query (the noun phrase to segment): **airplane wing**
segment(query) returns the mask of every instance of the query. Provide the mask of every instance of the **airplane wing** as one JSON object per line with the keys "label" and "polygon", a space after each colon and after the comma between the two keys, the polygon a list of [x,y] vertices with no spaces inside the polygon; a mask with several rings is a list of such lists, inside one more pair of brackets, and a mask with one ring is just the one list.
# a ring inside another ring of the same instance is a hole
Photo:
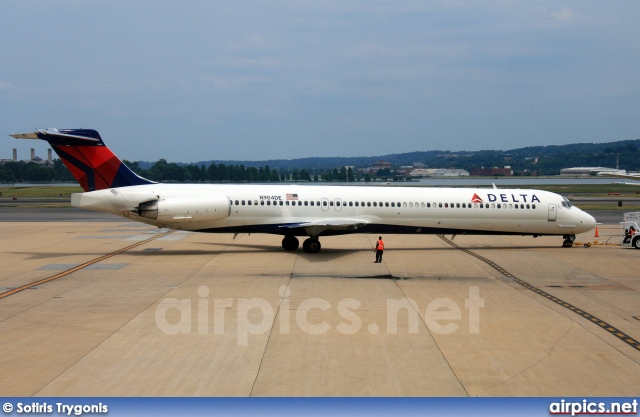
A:
{"label": "airplane wing", "polygon": [[282,228],[304,228],[310,236],[316,236],[326,230],[355,230],[360,227],[364,226],[369,223],[360,219],[336,218],[325,219],[292,223],[279,226]]}
{"label": "airplane wing", "polygon": [[640,174],[637,173],[633,174],[618,174],[602,172],[597,174],[599,175],[597,176],[601,176],[613,178],[620,178],[629,180],[633,180],[640,181]]}

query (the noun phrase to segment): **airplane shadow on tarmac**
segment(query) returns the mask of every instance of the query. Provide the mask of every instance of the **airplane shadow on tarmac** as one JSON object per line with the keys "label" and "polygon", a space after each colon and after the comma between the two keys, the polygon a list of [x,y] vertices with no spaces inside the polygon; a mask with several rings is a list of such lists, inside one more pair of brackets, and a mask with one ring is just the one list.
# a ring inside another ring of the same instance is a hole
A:
{"label": "airplane shadow on tarmac", "polygon": [[[219,247],[220,249],[209,250],[205,249],[199,250],[175,250],[167,249],[155,250],[135,249],[116,255],[121,256],[131,255],[136,256],[175,256],[198,255],[243,254],[270,252],[275,253],[288,253],[294,255],[299,255],[310,261],[326,262],[341,257],[360,252],[373,252],[370,248],[351,249],[345,248],[323,248],[320,253],[312,254],[306,253],[300,248],[295,251],[284,251],[280,246],[270,245],[236,244],[223,245],[215,243],[206,243],[200,242],[199,245],[207,245]],[[513,251],[545,249],[569,250],[558,246],[461,246],[465,249],[472,250],[504,250]],[[15,255],[27,255],[29,260],[61,258],[69,256],[82,256],[88,254],[79,252],[68,253],[52,252],[6,252]],[[444,247],[418,248],[414,247],[395,247],[385,250],[386,254],[393,252],[416,252],[435,253],[443,251],[458,251],[454,246]],[[96,258],[105,254],[103,253],[95,253]]]}

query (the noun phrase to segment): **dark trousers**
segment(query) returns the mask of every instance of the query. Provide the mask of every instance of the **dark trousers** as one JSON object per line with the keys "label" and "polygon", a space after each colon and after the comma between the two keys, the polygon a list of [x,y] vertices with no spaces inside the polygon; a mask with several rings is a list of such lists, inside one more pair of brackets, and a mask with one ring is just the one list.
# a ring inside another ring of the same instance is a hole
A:
{"label": "dark trousers", "polygon": [[381,262],[382,260],[383,250],[376,250],[376,262]]}

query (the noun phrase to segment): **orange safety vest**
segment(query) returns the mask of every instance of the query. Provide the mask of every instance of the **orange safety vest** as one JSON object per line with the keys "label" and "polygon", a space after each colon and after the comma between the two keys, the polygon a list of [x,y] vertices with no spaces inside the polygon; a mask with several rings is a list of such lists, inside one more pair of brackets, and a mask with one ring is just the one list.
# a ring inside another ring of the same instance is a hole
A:
{"label": "orange safety vest", "polygon": [[384,242],[381,240],[380,239],[377,243],[377,250],[379,250],[383,251],[384,249]]}

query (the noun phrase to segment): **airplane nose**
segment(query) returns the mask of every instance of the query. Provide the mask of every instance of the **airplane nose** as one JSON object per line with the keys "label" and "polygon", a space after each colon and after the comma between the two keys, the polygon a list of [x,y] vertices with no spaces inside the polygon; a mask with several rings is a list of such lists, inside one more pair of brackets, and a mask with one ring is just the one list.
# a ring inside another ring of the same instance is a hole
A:
{"label": "airplane nose", "polygon": [[593,216],[583,211],[582,219],[581,221],[585,228],[588,228],[585,230],[590,230],[594,228],[595,227],[597,222]]}

